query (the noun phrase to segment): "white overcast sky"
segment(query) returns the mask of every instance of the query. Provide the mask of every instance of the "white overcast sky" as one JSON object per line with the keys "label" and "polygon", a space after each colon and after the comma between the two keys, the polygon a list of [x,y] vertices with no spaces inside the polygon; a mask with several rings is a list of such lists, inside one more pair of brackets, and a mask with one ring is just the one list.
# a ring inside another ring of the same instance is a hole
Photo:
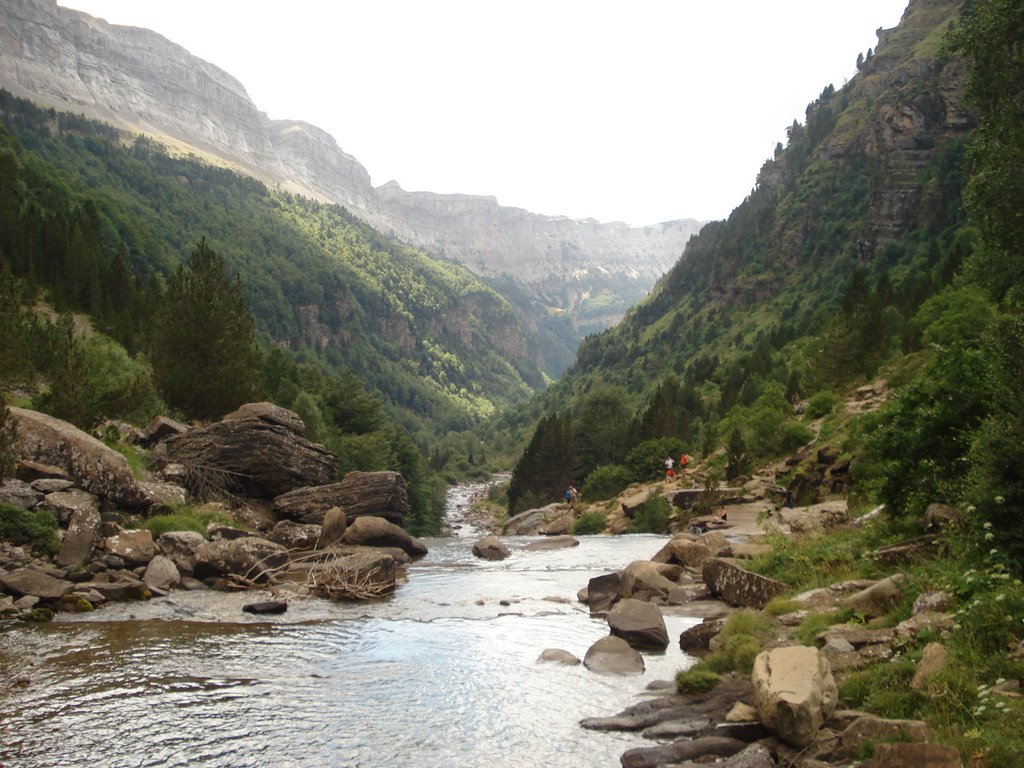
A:
{"label": "white overcast sky", "polygon": [[540,213],[643,225],[676,218],[717,219],[725,218],[753,187],[757,171],[795,118],[803,122],[805,108],[830,82],[838,88],[854,74],[857,55],[876,45],[875,29],[897,25],[908,0],[398,0],[59,0],[62,4],[121,25],[146,26],[240,79],[258,108],[274,119],[302,119],[326,130],[368,170],[375,186],[396,179],[404,189],[497,196],[498,202]]}

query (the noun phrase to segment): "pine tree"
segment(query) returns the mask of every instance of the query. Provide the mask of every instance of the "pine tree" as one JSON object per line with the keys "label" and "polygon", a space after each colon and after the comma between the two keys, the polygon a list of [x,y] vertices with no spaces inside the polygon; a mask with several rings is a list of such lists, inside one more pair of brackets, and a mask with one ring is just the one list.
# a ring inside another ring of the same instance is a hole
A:
{"label": "pine tree", "polygon": [[151,337],[151,355],[156,386],[168,404],[179,409],[189,418],[208,420],[222,416],[252,398],[259,359],[253,336],[253,319],[245,303],[240,280],[229,278],[225,261],[210,248],[204,237],[191,254],[188,264],[179,268],[171,278],[155,312]]}

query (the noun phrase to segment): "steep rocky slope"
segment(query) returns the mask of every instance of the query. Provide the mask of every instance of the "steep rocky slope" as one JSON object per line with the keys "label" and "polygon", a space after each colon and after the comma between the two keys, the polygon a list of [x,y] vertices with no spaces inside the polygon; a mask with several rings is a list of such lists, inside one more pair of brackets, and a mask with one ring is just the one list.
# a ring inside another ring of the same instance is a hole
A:
{"label": "steep rocky slope", "polygon": [[238,80],[159,35],[144,29],[115,26],[80,12],[57,6],[55,0],[6,0],[0,7],[0,84],[15,94],[61,109],[68,109],[154,136],[185,151],[198,153],[289,190],[346,206],[378,230],[462,264],[484,278],[511,277],[533,300],[531,312],[564,311],[573,320],[571,335],[609,326],[678,259],[686,242],[702,225],[691,219],[639,228],[536,214],[499,205],[494,198],[404,191],[393,182],[374,189],[366,169],[338,147],[334,138],[319,128],[299,121],[274,121],[258,110]]}

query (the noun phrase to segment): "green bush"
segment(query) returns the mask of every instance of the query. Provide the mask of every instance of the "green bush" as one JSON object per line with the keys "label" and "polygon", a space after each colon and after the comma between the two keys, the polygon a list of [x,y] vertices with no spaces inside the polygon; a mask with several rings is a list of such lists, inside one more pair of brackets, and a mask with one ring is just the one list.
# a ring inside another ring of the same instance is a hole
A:
{"label": "green bush", "polygon": [[689,669],[679,671],[676,676],[676,688],[679,693],[704,693],[713,689],[721,682],[720,676],[707,668],[703,663],[698,663]]}
{"label": "green bush", "polygon": [[634,480],[641,481],[659,479],[663,477],[665,472],[664,462],[666,458],[677,459],[684,450],[683,442],[676,438],[657,438],[641,442],[628,453],[624,463]]}
{"label": "green bush", "polygon": [[605,530],[606,524],[606,512],[599,510],[591,510],[582,514],[580,518],[576,520],[572,527],[572,533],[575,535],[589,535],[600,534]]}
{"label": "green bush", "polygon": [[793,451],[810,442],[813,437],[813,432],[808,426],[801,422],[795,421],[787,421],[782,427],[781,446],[784,451]]}
{"label": "green bush", "polygon": [[52,511],[46,509],[26,510],[0,503],[0,540],[5,540],[17,545],[27,545],[39,554],[52,555],[60,550],[60,543],[56,534],[58,526],[57,521]]}
{"label": "green bush", "polygon": [[150,531],[155,539],[170,531],[194,531],[206,537],[209,523],[217,523],[231,526],[235,525],[222,513],[193,510],[186,508],[172,514],[155,515],[143,521],[142,527]]}
{"label": "green bush", "polygon": [[668,518],[670,509],[667,500],[653,491],[638,509],[630,525],[630,533],[655,533],[662,534],[668,532]]}
{"label": "green bush", "polygon": [[816,419],[831,414],[840,401],[839,396],[834,392],[830,390],[825,390],[817,393],[810,398],[805,411],[805,415],[810,419]]}
{"label": "green bush", "polygon": [[590,501],[595,501],[613,498],[633,482],[635,478],[627,467],[620,465],[604,465],[597,468],[586,477],[581,491],[584,498]]}

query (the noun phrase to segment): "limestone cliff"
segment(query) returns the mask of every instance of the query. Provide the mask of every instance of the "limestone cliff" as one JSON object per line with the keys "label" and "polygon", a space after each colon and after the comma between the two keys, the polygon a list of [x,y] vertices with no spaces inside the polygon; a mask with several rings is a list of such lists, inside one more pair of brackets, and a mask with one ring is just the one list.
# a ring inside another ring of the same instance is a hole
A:
{"label": "limestone cliff", "polygon": [[[300,121],[272,121],[253,104],[241,82],[150,30],[111,25],[81,12],[57,6],[55,0],[5,0],[0,6],[0,84],[15,94],[61,109],[67,109],[152,135],[169,144],[222,163],[286,189],[345,206],[379,230],[461,264],[483,277],[511,276],[544,307],[566,311],[589,330],[612,323],[678,259],[687,240],[701,228],[695,220],[674,221],[641,228],[541,215],[499,205],[493,197],[406,192],[393,182],[374,189],[368,171],[323,130]],[[599,293],[609,297],[598,312],[587,308],[588,301]]]}

